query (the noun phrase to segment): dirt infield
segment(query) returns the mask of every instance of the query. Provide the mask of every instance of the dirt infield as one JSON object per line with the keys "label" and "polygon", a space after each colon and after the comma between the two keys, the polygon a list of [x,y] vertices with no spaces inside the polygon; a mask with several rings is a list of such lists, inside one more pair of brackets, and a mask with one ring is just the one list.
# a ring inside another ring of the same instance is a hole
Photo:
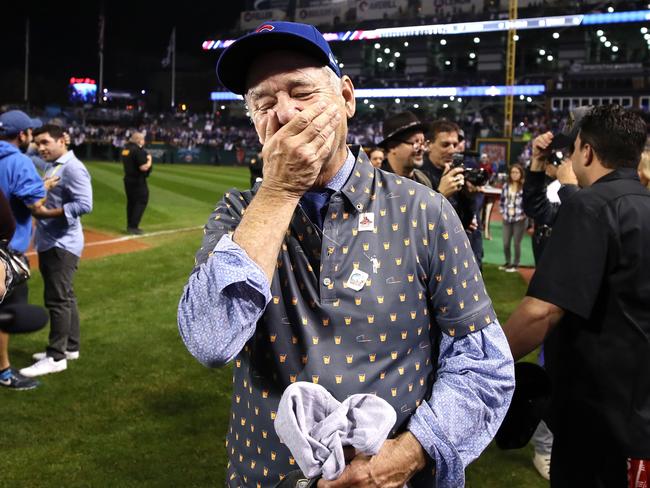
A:
{"label": "dirt infield", "polygon": [[[91,230],[84,229],[85,246],[82,255],[82,259],[90,259],[99,258],[111,255],[128,253],[149,248],[150,246],[144,243],[135,236],[124,236],[107,234]],[[27,254],[32,268],[38,269],[38,255],[31,246]]]}

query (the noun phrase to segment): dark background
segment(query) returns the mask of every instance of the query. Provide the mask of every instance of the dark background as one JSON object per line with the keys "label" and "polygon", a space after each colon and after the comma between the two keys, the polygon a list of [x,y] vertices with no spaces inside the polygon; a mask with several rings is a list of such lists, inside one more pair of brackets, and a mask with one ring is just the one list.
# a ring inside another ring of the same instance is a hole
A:
{"label": "dark background", "polygon": [[[104,48],[104,86],[110,90],[147,90],[146,101],[148,108],[159,110],[170,106],[171,67],[163,68],[161,62],[166,56],[172,29],[176,25],[176,57],[176,104],[186,103],[192,110],[209,109],[209,92],[218,88],[214,67],[218,56],[216,51],[204,52],[201,48],[202,41],[213,36],[226,33],[235,26],[243,5],[236,1],[189,1],[173,3],[131,0],[104,1],[105,25]],[[43,107],[46,103],[67,104],[67,84],[71,77],[94,78],[99,84],[99,59],[98,54],[99,20],[102,2],[71,0],[64,2],[4,2],[0,8],[2,23],[0,30],[0,104],[24,104],[25,22],[29,18],[30,26],[29,105]]]}

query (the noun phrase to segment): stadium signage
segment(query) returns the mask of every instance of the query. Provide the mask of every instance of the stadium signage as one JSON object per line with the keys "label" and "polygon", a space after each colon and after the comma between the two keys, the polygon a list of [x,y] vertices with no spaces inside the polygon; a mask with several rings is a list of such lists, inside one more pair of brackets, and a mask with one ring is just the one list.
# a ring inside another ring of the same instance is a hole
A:
{"label": "stadium signage", "polygon": [[[419,36],[464,34],[488,32],[507,31],[511,25],[510,21],[495,20],[487,21],[447,24],[440,24],[369,30],[360,30],[332,33],[324,33],[325,39],[329,42]],[[650,10],[637,11],[573,15],[522,19],[518,20],[515,25],[517,29],[537,29],[580,26],[589,25],[600,25],[620,23],[650,22]],[[222,49],[231,44],[235,40],[207,40],[202,43],[203,50]],[[251,28],[271,17],[255,20]],[[383,18],[383,11],[379,17],[363,17],[366,18]],[[364,0],[360,0],[359,3],[364,2],[368,5],[372,4]],[[377,15],[378,10],[370,15]],[[283,18],[284,12],[279,11]],[[357,16],[360,11],[357,7]],[[397,0],[400,4],[403,0]]]}
{"label": "stadium signage", "polygon": [[92,85],[96,84],[96,80],[89,78],[81,78],[71,77],[69,83],[72,84],[88,84]]}
{"label": "stadium signage", "polygon": [[406,12],[408,5],[408,0],[358,0],[356,10],[357,16],[357,20],[377,20],[386,17],[395,17],[401,12]]}
{"label": "stadium signage", "polygon": [[484,0],[423,0],[421,10],[422,14],[426,16],[433,15],[448,15],[458,11],[466,13],[473,11],[480,12],[483,10],[484,4]]}
{"label": "stadium signage", "polygon": [[262,22],[273,20],[285,20],[286,15],[284,11],[279,9],[271,9],[267,10],[249,10],[241,12],[240,17],[240,27],[243,31],[257,27]]}
{"label": "stadium signage", "polygon": [[[490,96],[490,97],[511,95],[516,96],[535,96],[545,93],[545,86],[540,84],[535,85],[493,86],[436,87],[398,88],[364,89],[355,89],[355,98],[416,98],[462,96],[460,97],[483,96]],[[243,97],[230,92],[211,92],[211,101],[220,101],[243,100]]]}
{"label": "stadium signage", "polygon": [[302,8],[297,10],[297,20],[301,22],[309,23],[317,25],[322,24],[334,24],[334,17],[342,17],[342,7],[339,5],[332,5],[330,6],[307,8]]}

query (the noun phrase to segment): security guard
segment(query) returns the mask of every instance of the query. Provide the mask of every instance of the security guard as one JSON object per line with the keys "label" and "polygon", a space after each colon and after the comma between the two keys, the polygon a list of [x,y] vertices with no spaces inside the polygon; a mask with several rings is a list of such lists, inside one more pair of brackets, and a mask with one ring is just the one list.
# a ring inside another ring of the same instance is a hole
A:
{"label": "security guard", "polygon": [[145,138],[143,133],[139,132],[134,132],[129,141],[122,151],[122,158],[124,169],[124,182],[127,201],[127,233],[132,234],[142,234],[143,231],[138,227],[148,203],[149,195],[149,191],[146,179],[151,172],[152,166],[152,156],[144,150]]}

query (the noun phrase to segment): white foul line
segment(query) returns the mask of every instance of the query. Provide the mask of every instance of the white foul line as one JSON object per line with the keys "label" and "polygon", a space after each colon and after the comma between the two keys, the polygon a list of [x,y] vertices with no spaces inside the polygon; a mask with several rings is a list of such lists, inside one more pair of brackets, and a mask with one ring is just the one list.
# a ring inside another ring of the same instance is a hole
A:
{"label": "white foul line", "polygon": [[85,247],[100,245],[110,244],[134,239],[158,236],[181,232],[184,232],[201,229],[205,226],[202,225],[200,226],[188,227],[184,228],[145,233],[138,235],[132,235],[120,237],[118,238],[100,241],[96,241],[85,244]]}
{"label": "white foul line", "polygon": [[[201,229],[205,226],[202,225],[200,226],[196,226],[177,229],[167,230],[148,233],[144,233],[139,235],[130,235],[117,238],[91,242],[85,244],[84,247],[88,247],[102,245],[112,244],[120,242],[124,242],[129,240],[141,238],[153,237],[175,233],[184,232]],[[36,251],[32,251],[24,254],[28,256],[32,256],[36,255]]]}

